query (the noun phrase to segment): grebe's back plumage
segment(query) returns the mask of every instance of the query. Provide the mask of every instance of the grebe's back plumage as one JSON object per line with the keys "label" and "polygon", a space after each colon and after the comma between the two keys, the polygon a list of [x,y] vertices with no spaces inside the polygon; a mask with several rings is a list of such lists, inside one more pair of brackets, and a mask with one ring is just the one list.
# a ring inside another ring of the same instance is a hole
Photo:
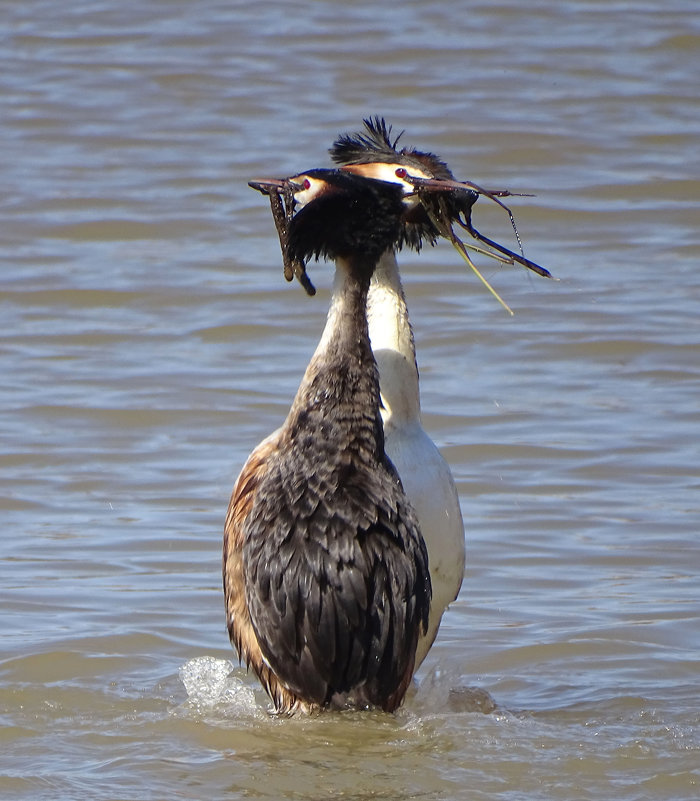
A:
{"label": "grebe's back plumage", "polygon": [[390,711],[400,705],[413,674],[418,637],[427,627],[431,592],[427,553],[415,514],[384,448],[384,436],[379,411],[379,383],[367,329],[366,302],[371,275],[380,256],[397,239],[403,206],[400,188],[332,171],[312,171],[293,180],[302,207],[290,224],[289,248],[294,259],[321,256],[336,259],[337,275],[327,325],[283,426],[252,452],[235,485],[224,532],[224,583],[229,633],[242,659],[254,669],[279,712],[349,706],[377,706]]}

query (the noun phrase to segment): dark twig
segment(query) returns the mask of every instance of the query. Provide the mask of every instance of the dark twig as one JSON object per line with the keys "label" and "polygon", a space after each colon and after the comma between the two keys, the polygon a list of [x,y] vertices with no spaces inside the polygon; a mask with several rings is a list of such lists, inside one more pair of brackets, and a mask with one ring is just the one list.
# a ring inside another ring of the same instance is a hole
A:
{"label": "dark twig", "polygon": [[[279,191],[270,189],[264,193],[269,195],[272,214],[280,242],[283,259],[283,271],[285,279],[289,282],[296,278],[309,296],[315,295],[316,290],[306,272],[306,267],[304,261],[292,259],[289,255],[288,242],[288,225],[293,215],[294,201],[293,187],[288,184]],[[261,191],[260,187],[254,187]]]}

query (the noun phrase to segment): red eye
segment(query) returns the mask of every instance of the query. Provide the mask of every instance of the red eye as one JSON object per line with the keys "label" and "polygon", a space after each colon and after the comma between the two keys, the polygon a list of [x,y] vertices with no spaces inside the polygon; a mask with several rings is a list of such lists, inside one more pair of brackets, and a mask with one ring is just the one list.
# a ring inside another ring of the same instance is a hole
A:
{"label": "red eye", "polygon": [[395,173],[396,177],[402,179],[406,178],[407,174],[407,172],[405,168],[396,168]]}
{"label": "red eye", "polygon": [[308,190],[311,186],[311,184],[308,178],[305,178],[302,185],[304,190]]}

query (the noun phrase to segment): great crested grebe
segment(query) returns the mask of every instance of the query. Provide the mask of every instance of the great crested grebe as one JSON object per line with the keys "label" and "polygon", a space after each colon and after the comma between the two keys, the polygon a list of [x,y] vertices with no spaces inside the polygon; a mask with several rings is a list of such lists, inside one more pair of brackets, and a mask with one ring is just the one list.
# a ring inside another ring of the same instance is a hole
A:
{"label": "great crested grebe", "polygon": [[427,632],[431,597],[428,557],[418,521],[395,469],[384,450],[377,366],[370,347],[366,310],[370,280],[380,258],[399,240],[406,206],[402,186],[333,170],[313,170],[283,181],[262,181],[250,184],[264,192],[292,192],[297,210],[289,222],[286,255],[299,262],[321,257],[336,261],[336,277],[326,326],[284,424],[253,451],[237,479],[230,502],[224,533],[223,574],[228,632],[242,660],[255,671],[278,712],[372,706],[391,712],[401,704],[414,672],[418,638]]}
{"label": "great crested grebe", "polygon": [[[450,468],[437,447],[422,427],[420,403],[419,378],[413,334],[393,244],[383,252],[371,279],[368,298],[369,336],[379,372],[386,451],[400,475],[405,490],[416,511],[427,549],[433,594],[427,631],[420,637],[416,658],[416,668],[421,664],[435,639],[444,612],[459,593],[465,571],[465,534],[458,495]],[[422,178],[453,179],[452,173],[435,155],[411,150],[398,151],[390,136],[391,130],[381,118],[365,120],[365,132],[341,136],[330,150],[332,158],[348,171],[397,183],[406,189],[406,182],[397,176],[403,168]],[[426,215],[417,207],[407,218],[402,229],[402,241],[418,250],[424,240],[434,242],[439,235]],[[477,193],[466,191],[460,196],[450,195],[452,200],[471,205],[476,201]]]}

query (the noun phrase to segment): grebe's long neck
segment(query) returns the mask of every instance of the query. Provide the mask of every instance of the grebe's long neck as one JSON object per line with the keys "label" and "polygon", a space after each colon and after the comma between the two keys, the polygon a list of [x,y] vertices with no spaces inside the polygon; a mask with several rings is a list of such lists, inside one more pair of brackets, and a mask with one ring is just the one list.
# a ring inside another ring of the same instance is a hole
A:
{"label": "grebe's long neck", "polygon": [[419,377],[416,362],[414,340],[402,285],[394,252],[388,249],[382,256],[371,280],[368,298],[367,313],[370,340],[379,371],[381,394],[383,404],[382,415],[385,427],[392,425],[400,425],[420,421]]}
{"label": "grebe's long neck", "polygon": [[320,341],[306,370],[288,417],[287,426],[293,428],[313,415],[328,434],[342,428],[356,444],[363,442],[365,447],[379,458],[383,457],[384,439],[379,409],[379,376],[370,344],[366,314],[369,279],[360,278],[339,259],[337,266],[328,318]]}

